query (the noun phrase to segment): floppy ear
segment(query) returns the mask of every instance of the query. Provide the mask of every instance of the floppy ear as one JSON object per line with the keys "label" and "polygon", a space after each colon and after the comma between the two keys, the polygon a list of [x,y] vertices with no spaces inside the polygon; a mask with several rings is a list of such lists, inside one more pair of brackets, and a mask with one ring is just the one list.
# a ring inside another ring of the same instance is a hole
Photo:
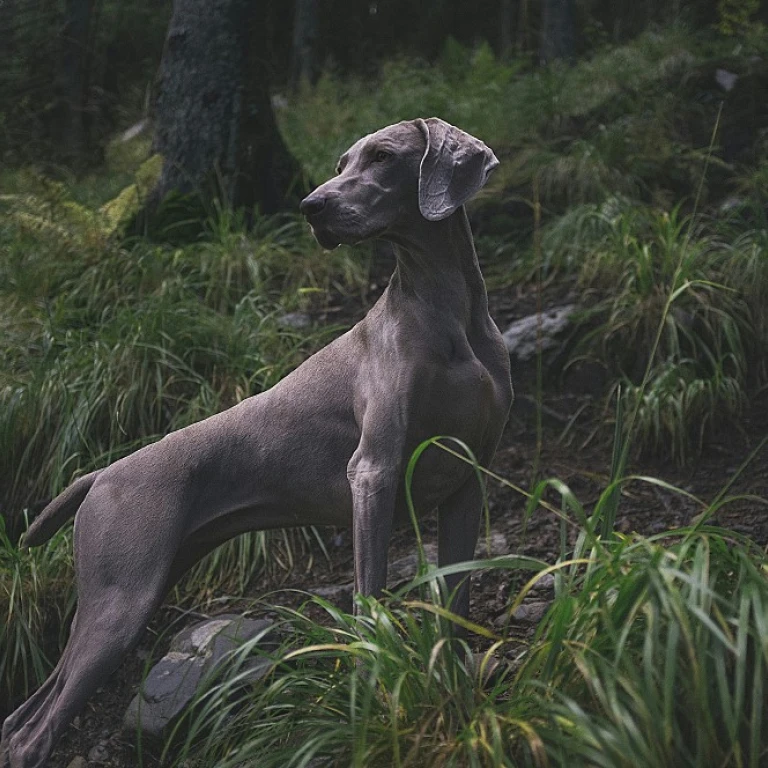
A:
{"label": "floppy ear", "polygon": [[428,221],[436,221],[446,218],[477,193],[485,184],[491,172],[498,166],[499,162],[492,150],[481,141],[438,118],[429,118],[425,120],[420,119],[415,122],[425,135],[426,147],[420,166],[418,195],[420,212]]}

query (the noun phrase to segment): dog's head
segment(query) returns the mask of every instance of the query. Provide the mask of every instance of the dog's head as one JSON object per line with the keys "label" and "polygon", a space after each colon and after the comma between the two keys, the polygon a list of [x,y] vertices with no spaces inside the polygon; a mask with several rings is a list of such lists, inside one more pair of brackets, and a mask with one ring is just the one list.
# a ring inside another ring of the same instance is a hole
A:
{"label": "dog's head", "polygon": [[437,118],[396,123],[360,139],[339,159],[336,176],[323,184],[302,201],[300,209],[307,219],[318,242],[325,248],[333,248],[342,243],[351,244],[375,237],[385,237],[413,223],[414,217],[433,222],[447,218],[479,191],[498,162],[493,152],[480,140]]}

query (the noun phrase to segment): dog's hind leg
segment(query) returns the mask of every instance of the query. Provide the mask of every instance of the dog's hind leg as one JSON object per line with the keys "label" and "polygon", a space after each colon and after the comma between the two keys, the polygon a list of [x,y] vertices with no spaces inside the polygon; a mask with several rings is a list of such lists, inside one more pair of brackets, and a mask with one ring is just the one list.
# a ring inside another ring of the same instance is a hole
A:
{"label": "dog's hind leg", "polygon": [[[446,566],[473,559],[477,540],[483,502],[482,489],[478,480],[473,474],[460,489],[441,504],[438,510],[438,561],[440,566]],[[450,608],[455,613],[465,618],[469,616],[469,574],[451,574],[445,579],[448,592],[453,598]]]}
{"label": "dog's hind leg", "polygon": [[54,744],[64,729],[98,688],[120,664],[126,654],[136,643],[163,595],[162,589],[152,596],[130,594],[116,587],[105,598],[103,602],[81,606],[78,610],[71,635],[58,666],[40,690],[20,712],[14,715],[4,739],[7,745],[11,768],[42,768],[46,763]]}
{"label": "dog's hind leg", "polygon": [[[125,506],[104,504],[108,500],[94,489],[94,495],[81,509],[75,528],[75,546],[78,604],[69,639],[57,667],[38,692],[25,704],[8,718],[3,729],[3,762],[11,768],[41,768],[46,765],[53,746],[63,731],[98,687],[104,684],[131,648],[135,646],[152,615],[164,598],[168,580],[172,554],[178,545],[176,525],[145,527],[130,538],[120,535],[113,522],[126,514]],[[140,499],[134,499],[134,504],[142,503]]]}

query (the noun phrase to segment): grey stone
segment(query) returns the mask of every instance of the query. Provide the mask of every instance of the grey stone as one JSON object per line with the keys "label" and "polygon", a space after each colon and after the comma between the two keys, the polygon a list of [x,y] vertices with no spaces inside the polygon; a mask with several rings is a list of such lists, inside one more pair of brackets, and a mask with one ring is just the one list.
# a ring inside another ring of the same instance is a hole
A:
{"label": "grey stone", "polygon": [[499,615],[495,618],[493,622],[494,626],[498,629],[502,629],[509,624],[510,618],[508,612],[505,611]]}
{"label": "grey stone", "polygon": [[475,553],[475,559],[481,559],[487,557],[495,557],[509,554],[509,547],[507,539],[503,533],[496,531],[491,531],[490,538],[490,553],[488,550],[488,542],[484,532],[481,533],[476,546]]}
{"label": "grey stone", "polygon": [[[393,590],[413,579],[417,573],[419,561],[418,552],[414,552],[390,563],[388,567],[387,589]],[[354,582],[350,582],[337,585],[332,585],[320,587],[311,590],[313,594],[323,598],[346,610],[351,610],[354,587]],[[435,563],[437,559],[437,546],[428,542],[424,547],[424,553],[428,562]]]}
{"label": "grey stone", "polygon": [[730,92],[735,86],[738,81],[739,77],[737,74],[721,68],[718,68],[715,73],[715,78],[716,82],[721,88],[727,92]]}
{"label": "grey stone", "polygon": [[541,576],[531,588],[532,593],[550,592],[554,591],[555,579],[554,575],[551,573],[546,573]]}
{"label": "grey stone", "polygon": [[313,594],[326,600],[347,612],[351,612],[354,586],[352,582],[339,585],[330,585],[316,588],[312,590]]}
{"label": "grey stone", "polygon": [[558,344],[556,337],[570,325],[571,319],[577,308],[573,303],[563,306],[552,308],[542,312],[540,316],[536,314],[523,318],[510,325],[503,334],[504,341],[510,354],[523,363],[536,355],[540,327],[542,350],[549,350]]}
{"label": "grey stone", "polygon": [[75,756],[70,762],[67,766],[67,768],[87,768],[87,762],[85,758],[81,756]]}
{"label": "grey stone", "polygon": [[98,744],[88,752],[88,762],[97,763],[106,763],[109,758],[109,754],[105,746]]}
{"label": "grey stone", "polygon": [[277,318],[278,325],[294,329],[302,329],[310,327],[312,323],[312,319],[308,314],[301,312],[288,312],[290,313],[285,313]]}
{"label": "grey stone", "polygon": [[[244,643],[265,634],[258,642],[260,647],[275,648],[276,640],[268,636],[272,622],[247,618],[239,615],[227,614],[187,627],[173,639],[169,651],[150,671],[140,690],[129,705],[123,720],[123,729],[130,733],[140,730],[145,738],[160,739],[165,730],[193,699],[200,685],[226,656]],[[268,658],[247,659],[242,670],[242,683],[255,682],[266,674],[272,665]]]}
{"label": "grey stone", "polygon": [[[389,564],[387,583],[388,589],[392,590],[413,579],[416,575],[419,563],[419,556],[417,552],[414,552]],[[434,564],[437,560],[437,546],[431,543],[424,544],[424,554],[427,561]]]}
{"label": "grey stone", "polygon": [[535,624],[539,622],[548,609],[551,603],[547,601],[525,601],[516,609],[512,616],[513,620],[520,623]]}

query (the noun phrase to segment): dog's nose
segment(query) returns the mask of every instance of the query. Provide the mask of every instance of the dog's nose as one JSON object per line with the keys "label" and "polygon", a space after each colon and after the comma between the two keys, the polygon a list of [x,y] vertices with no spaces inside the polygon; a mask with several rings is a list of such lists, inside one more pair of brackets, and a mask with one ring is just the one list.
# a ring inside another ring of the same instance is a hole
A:
{"label": "dog's nose", "polygon": [[313,194],[305,198],[301,203],[299,207],[302,214],[307,217],[315,215],[321,212],[324,208],[326,204],[326,199],[323,195],[316,196]]}

